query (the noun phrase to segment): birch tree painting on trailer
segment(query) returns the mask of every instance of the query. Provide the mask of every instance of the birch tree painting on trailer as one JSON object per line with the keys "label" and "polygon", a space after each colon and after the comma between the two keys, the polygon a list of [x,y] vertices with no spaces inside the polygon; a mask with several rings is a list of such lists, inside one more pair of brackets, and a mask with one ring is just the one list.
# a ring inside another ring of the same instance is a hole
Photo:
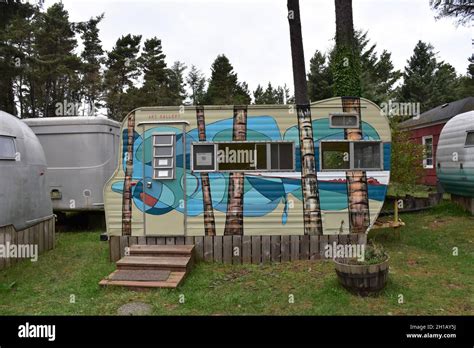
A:
{"label": "birch tree painting on trailer", "polygon": [[[203,201],[204,221],[204,227],[205,235],[212,236],[216,235],[215,224],[215,220],[212,202],[211,188],[210,186],[209,173],[200,173],[202,190]],[[204,108],[200,106],[196,107],[196,118],[199,137],[199,141],[206,141],[206,136],[205,119]]]}
{"label": "birch tree painting on trailer", "polygon": [[[244,193],[244,173],[239,172],[229,173],[228,200],[224,235],[243,235],[244,225],[243,217]],[[247,109],[244,105],[243,107],[234,107],[233,127],[232,140],[235,141],[246,141],[247,125]]]}
{"label": "birch tree painting on trailer", "polygon": [[293,73],[295,90],[295,101],[297,105],[297,115],[302,166],[301,169],[301,177],[303,200],[304,233],[310,235],[323,234],[320,203],[319,197],[317,175],[315,162],[313,132],[311,116],[311,111],[309,104],[302,37],[299,3],[299,0],[288,0],[287,4],[288,10],[288,18],[290,30],[290,41],[291,45]]}

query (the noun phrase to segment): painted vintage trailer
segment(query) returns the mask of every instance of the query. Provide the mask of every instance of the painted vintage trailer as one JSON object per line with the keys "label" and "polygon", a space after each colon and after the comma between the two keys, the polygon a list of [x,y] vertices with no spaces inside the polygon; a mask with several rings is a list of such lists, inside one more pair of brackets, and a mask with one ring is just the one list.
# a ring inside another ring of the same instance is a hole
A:
{"label": "painted vintage trailer", "polygon": [[38,137],[44,149],[48,166],[48,185],[54,211],[60,212],[73,211],[98,211],[103,210],[103,187],[114,171],[117,165],[120,123],[103,117],[79,116],[81,117],[58,117],[27,119],[23,121],[31,128]]}
{"label": "painted vintage trailer", "polygon": [[[376,220],[384,201],[389,180],[391,135],[388,121],[376,104],[361,98],[359,112],[348,113],[343,107],[343,98],[333,98],[311,104],[312,122],[299,126],[295,105],[254,105],[242,107],[224,106],[186,107],[147,107],[135,109],[123,120],[118,168],[104,187],[107,233],[113,237],[122,236],[121,242],[112,238],[110,243],[124,243],[125,238],[145,242],[147,238],[164,237],[171,243],[187,243],[202,236],[228,236],[240,242],[240,236],[305,236],[303,202],[301,164],[300,136],[307,152],[313,147],[318,186],[317,193],[313,187],[304,188],[319,198],[322,221],[321,235],[348,235],[355,231],[349,212],[349,205],[365,207],[365,227],[357,231],[364,235]],[[347,135],[347,127],[363,131],[361,140],[351,141]],[[367,203],[353,201],[362,190],[368,195]],[[364,178],[360,183],[353,180],[350,187],[346,180],[354,173]],[[306,138],[312,133],[307,129],[312,129],[313,139]],[[349,198],[349,188],[355,194]]]}
{"label": "painted vintage trailer", "polygon": [[[40,252],[54,247],[54,217],[47,187],[47,173],[46,161],[43,149],[37,138],[30,128],[13,115],[0,111],[0,245],[25,244],[38,244]],[[14,263],[17,259],[0,257],[0,270]]]}
{"label": "painted vintage trailer", "polygon": [[458,115],[449,120],[444,127],[440,135],[437,152],[437,159],[436,164],[438,180],[446,192],[451,193],[452,199],[459,202],[474,214],[474,111],[470,111]]}

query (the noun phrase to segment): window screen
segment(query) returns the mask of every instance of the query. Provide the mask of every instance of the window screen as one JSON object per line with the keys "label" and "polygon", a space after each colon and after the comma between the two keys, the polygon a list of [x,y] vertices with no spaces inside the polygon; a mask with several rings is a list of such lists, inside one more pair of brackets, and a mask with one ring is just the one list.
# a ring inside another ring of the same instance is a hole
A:
{"label": "window screen", "polygon": [[474,146],[474,131],[469,131],[467,134],[466,139],[465,146]]}
{"label": "window screen", "polygon": [[193,171],[224,171],[228,172],[237,171],[290,171],[294,170],[294,150],[293,143],[285,142],[220,142],[211,144],[208,143],[204,144],[197,143],[193,144]]}
{"label": "window screen", "polygon": [[381,150],[380,143],[376,142],[374,143],[368,142],[353,142],[354,151],[354,155],[353,168],[358,169],[381,169]]}
{"label": "window screen", "polygon": [[0,136],[0,160],[14,160],[15,158],[16,151],[15,147],[14,138],[10,137],[2,136]]}
{"label": "window screen", "polygon": [[330,127],[333,128],[358,128],[359,126],[359,116],[356,114],[344,113],[340,113],[342,114],[331,114],[330,117]]}
{"label": "window screen", "polygon": [[175,134],[154,134],[153,137],[153,179],[163,180],[164,179],[174,179],[175,165]]}

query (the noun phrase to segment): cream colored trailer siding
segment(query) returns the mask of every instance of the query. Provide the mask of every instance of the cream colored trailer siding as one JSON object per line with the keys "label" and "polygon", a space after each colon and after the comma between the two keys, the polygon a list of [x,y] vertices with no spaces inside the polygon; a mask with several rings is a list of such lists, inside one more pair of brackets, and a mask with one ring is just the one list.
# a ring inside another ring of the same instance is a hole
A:
{"label": "cream colored trailer siding", "polygon": [[[301,200],[296,197],[294,191],[286,194],[286,206],[283,198],[271,211],[262,216],[244,216],[244,235],[303,235],[303,209]],[[259,131],[268,135],[269,129],[264,122],[254,122],[257,118],[272,117],[277,126],[273,137],[293,141],[298,146],[296,110],[295,105],[250,105],[247,110],[248,123],[253,123],[252,129],[247,129],[247,141],[269,140],[266,136],[259,137]],[[171,126],[173,122],[187,122],[186,131],[186,152],[193,141],[189,133],[197,128],[196,107],[147,107],[134,110],[135,120],[135,132],[140,133],[137,124],[149,122],[165,122]],[[119,187],[124,180],[123,151],[125,138],[123,131],[127,129],[127,117],[123,123],[118,167],[115,173],[105,186],[104,190],[107,230],[110,235],[122,235],[122,195],[112,189],[112,185]],[[374,103],[361,98],[362,121],[368,124],[384,144],[390,144],[391,139],[389,123],[386,117],[381,114],[381,110]],[[326,100],[311,104],[313,124],[313,132],[316,138],[321,130],[319,124],[323,124],[330,114],[342,112],[342,103],[340,97]],[[347,209],[325,210],[323,206],[323,224],[324,234],[349,233]],[[159,215],[146,214],[146,218],[156,223],[158,234],[144,230],[145,213],[134,203],[132,207],[132,236],[155,235],[166,235],[167,226],[162,224]],[[211,125],[233,117],[233,106],[204,106],[206,130],[209,131]],[[182,235],[196,236],[204,235],[203,213],[193,216],[185,212],[172,211],[172,214],[185,214],[185,222]],[[210,181],[214,203],[217,195],[227,195],[228,177]],[[187,168],[185,184],[186,198],[195,190],[197,173],[191,173],[189,159],[185,157]],[[214,209],[217,236],[223,234],[225,225],[225,211]],[[376,220],[384,201],[370,199],[369,204],[371,224]],[[368,177],[373,177],[386,186],[389,180],[389,169],[385,167],[383,171],[367,172]],[[320,172],[318,167],[318,180],[334,178],[340,176],[342,172]],[[281,173],[262,173],[269,182],[281,180]],[[222,132],[218,140],[232,140],[231,132]],[[259,173],[246,173],[246,189],[248,181],[258,177]],[[253,195],[244,196],[244,205],[252,203]],[[299,178],[300,172],[287,173],[287,177]],[[285,223],[282,219],[286,209],[287,213]],[[268,177],[275,175],[275,180]],[[134,177],[135,182],[141,180]]]}

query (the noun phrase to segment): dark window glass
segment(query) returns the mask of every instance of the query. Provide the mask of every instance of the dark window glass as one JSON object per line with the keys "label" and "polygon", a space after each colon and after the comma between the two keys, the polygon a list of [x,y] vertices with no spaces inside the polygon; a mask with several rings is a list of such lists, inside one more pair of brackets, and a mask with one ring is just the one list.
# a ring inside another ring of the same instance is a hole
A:
{"label": "dark window glass", "polygon": [[354,142],[354,169],[381,169],[381,162],[380,143],[360,142]]}
{"label": "dark window glass", "polygon": [[279,168],[279,144],[271,144],[271,169],[275,169],[278,170]]}
{"label": "dark window glass", "polygon": [[267,170],[268,166],[267,165],[267,145],[266,143],[264,144],[258,144],[256,145],[257,153],[257,169],[266,170]]}
{"label": "dark window glass", "polygon": [[279,144],[279,169],[282,170],[289,170],[293,168],[293,148],[292,144],[285,144],[281,143],[283,144]]}
{"label": "dark window glass", "polygon": [[467,133],[465,145],[468,146],[474,146],[474,131],[472,131]]}

